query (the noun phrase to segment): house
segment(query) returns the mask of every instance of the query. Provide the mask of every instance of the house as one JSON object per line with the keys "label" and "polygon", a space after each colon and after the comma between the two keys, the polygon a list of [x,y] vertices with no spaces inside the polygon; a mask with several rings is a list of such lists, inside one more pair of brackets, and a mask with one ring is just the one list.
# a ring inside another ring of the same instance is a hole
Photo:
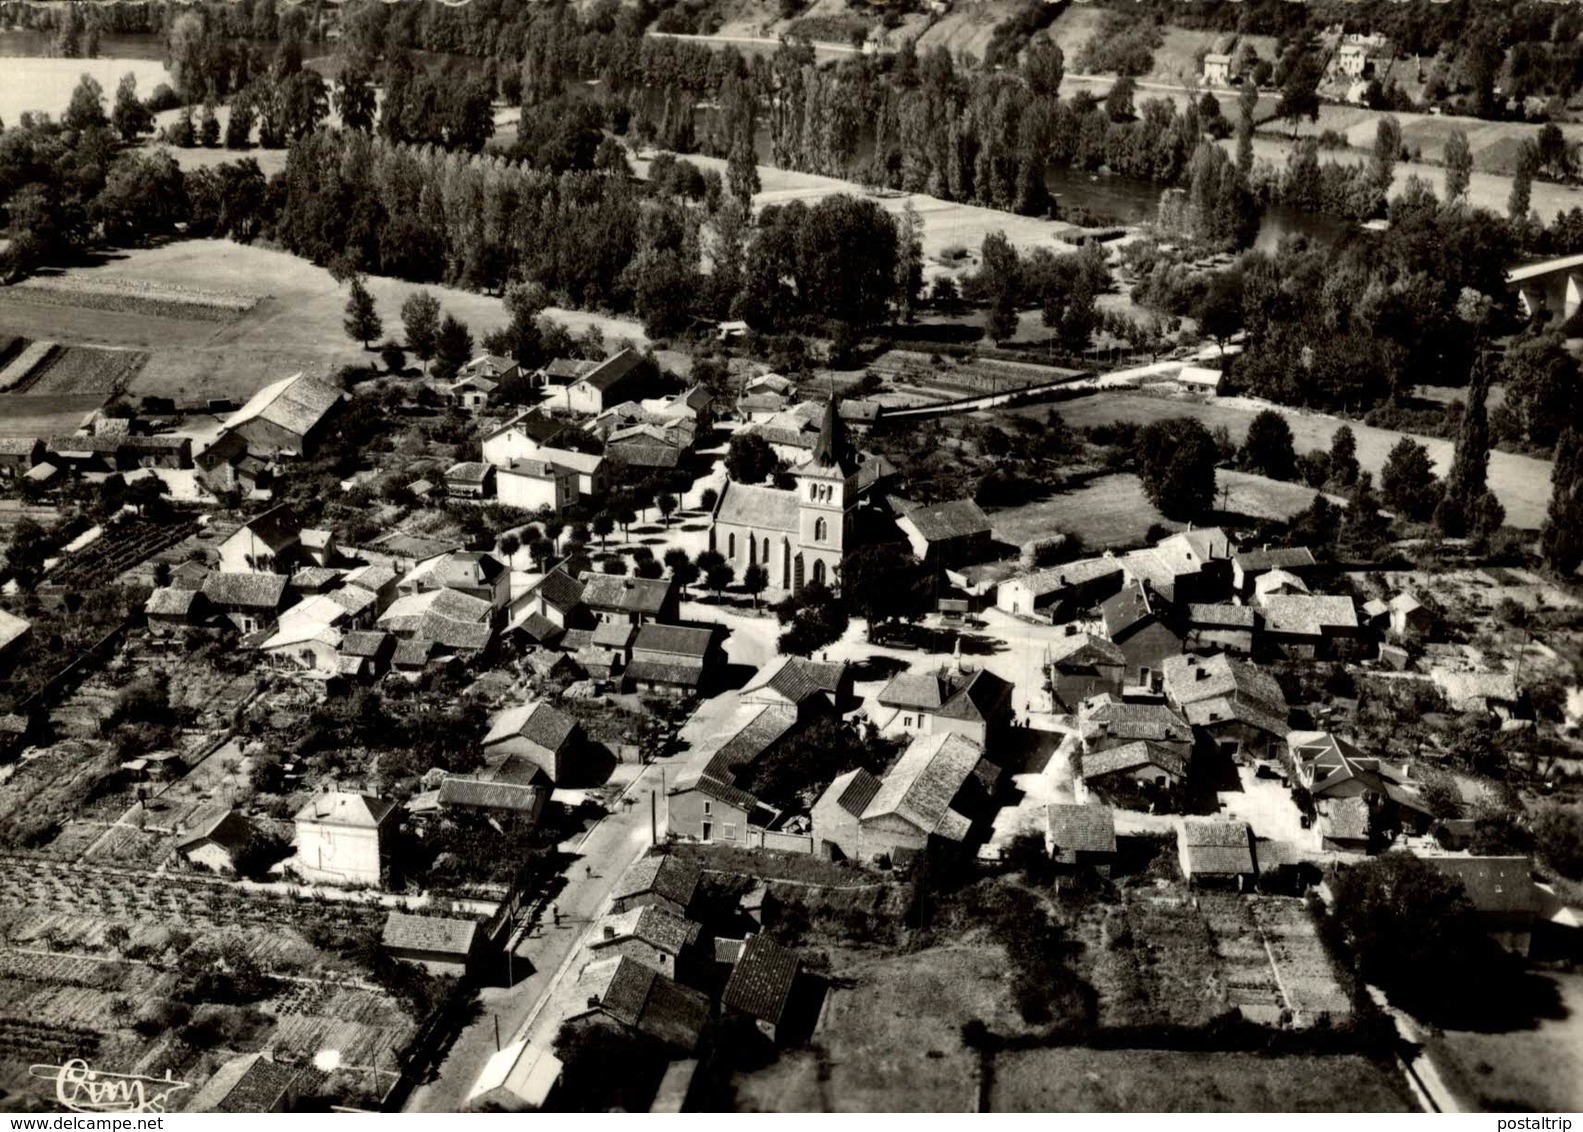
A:
{"label": "house", "polygon": [[598,366],[597,362],[581,359],[555,358],[539,370],[536,375],[541,385],[563,387],[568,385],[584,376]]}
{"label": "house", "polygon": [[1101,617],[1107,639],[1121,651],[1126,662],[1122,678],[1132,686],[1153,690],[1158,688],[1163,664],[1168,658],[1181,655],[1183,640],[1164,618],[1146,582],[1132,581],[1101,605]]}
{"label": "house", "polygon": [[602,496],[607,490],[611,467],[602,454],[564,448],[546,446],[540,450],[538,458],[548,463],[558,471],[570,477],[576,490],[576,498]]}
{"label": "house", "polygon": [[452,775],[447,775],[441,781],[435,802],[442,811],[475,812],[493,820],[508,815],[514,815],[520,825],[531,826],[538,824],[550,791],[543,786]]}
{"label": "house", "polygon": [[599,620],[641,625],[652,623],[673,624],[679,617],[679,593],[674,577],[648,579],[627,575],[589,573],[581,577],[583,603]]}
{"label": "house", "polygon": [[1224,654],[1206,658],[1190,654],[1169,659],[1164,666],[1164,686],[1167,700],[1226,755],[1268,759],[1284,742],[1287,730],[1287,707],[1284,695],[1273,676],[1249,662],[1234,659]]}
{"label": "house", "polygon": [[144,613],[151,633],[157,636],[168,635],[193,625],[199,620],[205,607],[202,595],[197,591],[168,586],[154,590],[145,604]]}
{"label": "house", "polygon": [[434,641],[424,638],[398,639],[391,661],[391,670],[413,679],[425,671],[435,656],[436,645]]}
{"label": "house", "polygon": [[992,540],[989,520],[977,503],[968,498],[933,504],[912,504],[898,500],[899,516],[896,524],[907,538],[913,554],[921,562],[946,567],[953,567],[983,560],[987,555]]}
{"label": "house", "polygon": [[1402,830],[1421,834],[1429,829],[1433,816],[1417,787],[1407,782],[1405,771],[1393,767],[1376,757],[1366,756],[1352,744],[1329,732],[1293,731],[1287,737],[1288,758],[1293,780],[1312,798],[1322,848],[1366,852],[1384,835]]}
{"label": "house", "polygon": [[541,451],[570,427],[563,422],[555,421],[537,409],[528,409],[516,415],[483,437],[481,443],[483,461],[499,468],[519,459],[542,459]]}
{"label": "house", "polygon": [[1244,597],[1252,596],[1254,582],[1260,576],[1273,570],[1284,570],[1300,578],[1312,572],[1316,566],[1316,559],[1308,547],[1288,547],[1271,549],[1267,546],[1257,550],[1239,552],[1233,558],[1233,584],[1235,592]]}
{"label": "house", "polygon": [[1184,752],[1179,745],[1151,740],[1133,740],[1094,748],[1084,748],[1080,754],[1076,796],[1082,803],[1092,791],[1127,808],[1140,808],[1166,804],[1186,781],[1189,768],[1190,751]]}
{"label": "house", "polygon": [[1050,649],[1050,683],[1056,706],[1074,712],[1083,701],[1101,693],[1119,696],[1123,685],[1127,662],[1126,656],[1118,646],[1105,638],[1077,632],[1061,638]]}
{"label": "house", "polygon": [[544,1047],[520,1040],[505,1046],[490,1057],[471,1089],[465,1103],[466,1110],[517,1112],[543,1109],[560,1080],[563,1069],[562,1062]]}
{"label": "house", "polygon": [[643,691],[673,695],[697,695],[714,683],[726,663],[718,626],[692,627],[649,623],[640,626],[632,644],[632,659],[624,674],[624,683]]}
{"label": "house", "polygon": [[224,422],[221,435],[234,434],[241,437],[249,454],[262,458],[313,455],[347,397],[342,390],[299,372],[262,388],[239,410]]}
{"label": "house", "polygon": [[458,977],[466,975],[475,964],[483,937],[478,921],[449,917],[418,915],[393,910],[387,916],[381,936],[381,947],[395,959],[417,964],[431,974]]}
{"label": "house", "polygon": [[1119,561],[1115,557],[1103,556],[1036,571],[1002,581],[996,589],[996,607],[1014,615],[1044,618],[1054,622],[1068,620],[1078,611],[1094,607],[1119,590],[1125,573]]}
{"label": "house", "polygon": [[1492,713],[1504,719],[1514,719],[1519,702],[1520,694],[1515,675],[1509,672],[1464,672],[1452,671],[1437,665],[1430,670],[1430,678],[1439,689],[1452,709],[1458,712],[1477,712]]}
{"label": "house", "polygon": [[1354,79],[1361,79],[1369,69],[1370,62],[1367,50],[1362,44],[1343,44],[1337,52],[1336,67],[1343,74]]}
{"label": "house", "polygon": [[575,780],[585,768],[581,759],[585,746],[581,728],[575,719],[542,702],[532,702],[507,709],[495,717],[483,741],[483,753],[486,765],[497,767],[511,758],[541,771],[553,784],[562,785]]}
{"label": "house", "polygon": [[631,866],[617,883],[611,894],[611,910],[616,913],[624,913],[634,908],[651,905],[666,909],[678,916],[686,915],[694,897],[700,877],[695,868],[668,854],[642,857]]}
{"label": "house", "polygon": [[785,1021],[801,962],[796,953],[763,934],[757,934],[747,939],[722,993],[721,1006],[723,1011],[747,1016],[767,1036],[775,1040]]}
{"label": "house", "polygon": [[685,454],[692,446],[696,430],[690,422],[671,422],[665,425],[645,422],[618,429],[611,433],[606,442],[605,456],[614,463],[627,468],[650,469],[674,468],[679,466]]}
{"label": "house", "polygon": [[557,515],[580,498],[577,473],[541,459],[514,458],[508,462],[494,466],[494,493],[502,504],[526,511],[547,510]]}
{"label": "house", "polygon": [[345,611],[322,596],[308,599],[282,614],[273,632],[257,646],[263,659],[272,667],[285,670],[308,670],[330,674],[338,673],[341,668],[340,648],[345,634],[335,621],[322,616],[327,607],[340,617],[336,620],[344,620]]}
{"label": "house", "polygon": [[596,921],[588,947],[598,961],[618,956],[624,956],[662,974],[675,978],[688,968],[692,952],[697,946],[701,929],[700,925],[661,906],[642,905],[621,913],[609,914]]}
{"label": "house", "polygon": [[309,882],[379,887],[382,883],[397,811],[393,803],[368,795],[339,791],[328,791],[314,795],[295,815],[297,852],[292,866]]}
{"label": "house", "polygon": [[1079,704],[1077,721],[1080,740],[1084,749],[1094,751],[1142,740],[1169,746],[1184,764],[1191,753],[1194,738],[1191,726],[1185,717],[1164,703],[1130,703],[1109,694],[1100,694]]}
{"label": "house", "polygon": [[1232,60],[1231,55],[1220,53],[1207,53],[1203,58],[1202,81],[1206,87],[1227,87],[1231,81],[1230,70]]}
{"label": "house", "polygon": [[1413,593],[1403,591],[1393,596],[1387,604],[1387,609],[1390,631],[1399,636],[1425,636],[1433,629],[1434,615]]}
{"label": "house", "polygon": [[299,561],[301,523],[290,505],[281,504],[250,519],[217,546],[218,570],[227,573],[267,573],[290,574]]}
{"label": "house", "polygon": [[252,633],[275,624],[284,602],[288,579],[280,574],[215,572],[205,576],[201,592],[206,603],[243,634]]}
{"label": "house", "polygon": [[44,441],[37,437],[0,437],[0,479],[14,479],[19,478],[44,459],[45,451]]}
{"label": "house", "polygon": [[232,808],[219,808],[200,814],[198,819],[179,831],[175,847],[177,854],[189,865],[221,874],[235,874],[238,860],[254,839],[255,829],[245,816]]}
{"label": "house", "polygon": [[792,735],[798,726],[797,713],[785,708],[742,705],[715,734],[718,744],[701,770],[680,775],[667,800],[668,828],[673,835],[706,842],[716,841],[749,845],[752,827],[765,828],[779,815],[737,784],[741,777],[775,746]]}
{"label": "house", "polygon": [[1257,870],[1254,855],[1251,829],[1245,822],[1188,818],[1183,820],[1179,834],[1179,852],[1182,871],[1189,884],[1216,886],[1232,885],[1241,890],[1247,887],[1255,877]]}
{"label": "house", "polygon": [[[494,466],[480,461],[466,461],[454,464],[444,472],[444,481],[448,495],[454,498],[481,499],[489,498],[494,492],[496,470]],[[518,502],[511,506],[522,506]],[[534,507],[525,509],[538,509]]]}
{"label": "house", "polygon": [[521,375],[521,366],[515,359],[486,353],[478,356],[461,367],[458,374],[464,378],[480,378],[498,385]]}
{"label": "house", "polygon": [[1260,647],[1276,655],[1297,658],[1329,658],[1346,654],[1360,635],[1360,627],[1353,599],[1345,596],[1303,594],[1263,594],[1257,599],[1262,621],[1259,635]]}
{"label": "house", "polygon": [[876,714],[875,722],[885,733],[918,735],[959,734],[986,748],[994,744],[1014,722],[1013,685],[986,669],[970,673],[943,669],[933,674],[901,673],[891,679],[875,698],[883,711]]}
{"label": "house", "polygon": [[415,595],[443,589],[487,602],[493,611],[504,611],[510,603],[510,570],[491,553],[484,551],[456,551],[420,563],[399,580],[397,587],[402,595]]}
{"label": "house", "polygon": [[[855,822],[837,820],[835,826],[823,829],[815,817],[815,841],[833,847],[842,857],[862,861],[909,856],[923,850],[932,842],[958,846],[968,840],[975,818],[998,788],[1000,769],[984,758],[983,747],[960,734],[942,733],[917,736],[880,782]],[[851,791],[855,781],[844,775],[829,786],[815,808],[815,814],[842,812],[841,797]],[[854,799],[862,794],[867,783],[854,792]]]}
{"label": "house", "polygon": [[581,971],[574,988],[575,1011],[564,1022],[614,1025],[636,1031],[684,1053],[695,1051],[711,1013],[711,1002],[705,994],[685,986],[639,962],[624,955],[591,963]]}
{"label": "house", "polygon": [[388,670],[396,645],[396,638],[386,632],[375,630],[358,630],[345,633],[338,649],[340,658],[339,670],[342,675],[358,678],[376,678]]}
{"label": "house", "polygon": [[271,1052],[256,1052],[235,1057],[225,1062],[184,1104],[184,1111],[257,1114],[286,1112],[304,1095],[310,1093],[315,1072],[276,1061]]}
{"label": "house", "polygon": [[1188,392],[1216,396],[1220,391],[1223,374],[1220,369],[1188,364],[1181,367],[1175,378],[1176,383]]}
{"label": "house", "polygon": [[817,850],[821,855],[832,858],[845,855],[843,847],[857,847],[859,843],[861,818],[881,786],[881,780],[865,769],[859,768],[836,777],[812,807],[812,822]]}
{"label": "house", "polygon": [[[514,631],[524,631],[541,644],[548,641],[545,625],[554,630],[562,630],[591,624],[593,619],[583,602],[584,585],[567,571],[564,564],[559,564],[546,572],[541,578],[512,600],[510,608],[510,628]],[[542,624],[534,625],[535,619]]]}
{"label": "house", "polygon": [[852,677],[848,662],[828,663],[793,656],[784,656],[772,661],[759,671],[740,692],[741,704],[788,708],[804,721],[815,715],[837,714],[853,700]]}
{"label": "house", "polygon": [[1254,602],[1260,602],[1265,596],[1276,595],[1308,595],[1312,592],[1306,581],[1296,573],[1281,568],[1277,568],[1261,574],[1254,579],[1252,585]]}
{"label": "house", "polygon": [[[485,651],[493,641],[493,609],[488,601],[450,589],[435,589],[399,597],[378,619],[377,626],[403,640],[422,639],[457,653],[470,654]],[[399,662],[400,645],[396,654]]]}
{"label": "house", "polygon": [[323,595],[338,587],[343,578],[342,571],[318,566],[305,566],[291,572],[288,591],[299,599],[309,596]]}
{"label": "house", "polygon": [[1190,603],[1187,608],[1186,622],[1187,632],[1183,643],[1187,651],[1203,653],[1224,652],[1243,656],[1252,655],[1258,616],[1256,610],[1248,606],[1219,603]]}
{"label": "house", "polygon": [[1233,573],[1232,562],[1236,547],[1221,528],[1203,528],[1184,531],[1167,537],[1152,547],[1127,553],[1118,559],[1128,580],[1148,585],[1152,598],[1157,595],[1170,605],[1183,606],[1192,602],[1218,602],[1230,597]]}
{"label": "house", "polygon": [[879,401],[858,399],[856,400],[842,400],[838,406],[842,419],[849,429],[860,434],[869,432],[880,423],[884,415],[884,407]]}
{"label": "house", "polygon": [[433,381],[425,382],[425,390],[442,404],[474,415],[485,410],[499,387],[499,382],[478,374],[461,376],[451,382]]}
{"label": "house", "polygon": [[629,346],[550,394],[550,403],[571,413],[595,415],[622,401],[635,400],[642,381],[644,356]]}
{"label": "house", "polygon": [[1117,850],[1114,813],[1109,807],[1102,804],[1078,805],[1058,803],[1046,806],[1045,845],[1053,863],[1070,868],[1091,868],[1103,876],[1108,876]]}
{"label": "house", "polygon": [[1505,949],[1522,956],[1529,955],[1532,934],[1539,917],[1542,893],[1534,884],[1531,859],[1518,856],[1495,856],[1491,857],[1421,854],[1420,859],[1444,875],[1460,880],[1471,903],[1491,936]]}

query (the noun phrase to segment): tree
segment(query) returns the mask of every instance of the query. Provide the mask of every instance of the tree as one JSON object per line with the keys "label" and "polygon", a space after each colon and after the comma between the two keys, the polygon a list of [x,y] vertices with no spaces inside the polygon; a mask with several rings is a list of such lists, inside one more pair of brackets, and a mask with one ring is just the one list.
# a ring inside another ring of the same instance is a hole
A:
{"label": "tree", "polygon": [[1465,199],[1469,188],[1473,163],[1471,148],[1466,133],[1457,129],[1448,136],[1444,150],[1445,175],[1444,180],[1445,199],[1448,204],[1459,203]]}
{"label": "tree", "polygon": [[1434,516],[1443,535],[1460,538],[1474,530],[1474,513],[1487,491],[1487,469],[1490,447],[1488,419],[1486,405],[1489,380],[1488,368],[1481,360],[1475,367],[1459,428],[1451,467],[1448,473],[1444,494]]}
{"label": "tree", "polygon": [[721,597],[723,591],[731,585],[735,577],[735,571],[731,564],[722,560],[711,564],[705,572],[705,581],[708,587],[715,595],[717,600]]}
{"label": "tree", "polygon": [[1339,484],[1350,485],[1357,479],[1359,472],[1359,464],[1356,455],[1356,437],[1349,425],[1341,425],[1333,435],[1329,455],[1329,473]]}
{"label": "tree", "polygon": [[376,95],[371,78],[363,68],[358,66],[344,68],[337,81],[334,99],[336,111],[340,115],[344,129],[368,132],[373,129],[376,106]]}
{"label": "tree", "polygon": [[54,542],[42,526],[35,520],[23,517],[13,526],[11,541],[5,553],[6,568],[24,589],[30,589],[43,573],[45,561],[54,551]]}
{"label": "tree", "polygon": [[408,295],[402,304],[400,312],[408,347],[423,364],[426,373],[429,360],[435,356],[441,313],[440,301],[426,290],[418,290]]}
{"label": "tree", "polygon": [[731,147],[726,168],[726,182],[732,197],[744,208],[751,207],[752,197],[760,191],[760,181],[750,137],[739,137]]}
{"label": "tree", "polygon": [[1583,878],[1583,810],[1546,803],[1537,808],[1532,817],[1532,832],[1537,849],[1546,862],[1561,875],[1574,880]]}
{"label": "tree", "polygon": [[1200,332],[1216,341],[1223,356],[1228,340],[1243,326],[1243,289],[1240,275],[1233,272],[1224,272],[1215,275],[1192,311],[1192,316],[1198,324]]}
{"label": "tree", "polygon": [[111,124],[124,143],[131,144],[143,134],[152,129],[153,116],[137,95],[136,75],[129,71],[119,82],[111,115]]}
{"label": "tree", "polygon": [[1552,121],[1542,126],[1534,140],[1536,172],[1542,173],[1552,180],[1565,182],[1571,180],[1573,172],[1571,151],[1559,126]]}
{"label": "tree", "polygon": [[1548,447],[1554,444],[1561,431],[1583,414],[1583,384],[1580,380],[1578,362],[1568,351],[1560,333],[1523,336],[1509,346],[1501,363],[1506,393],[1505,406],[1522,435],[1535,444]]}
{"label": "tree", "polygon": [[670,516],[677,510],[678,500],[676,496],[668,492],[661,492],[656,499],[656,505],[662,516],[665,526],[668,527]]}
{"label": "tree", "polygon": [[778,640],[778,649],[782,654],[807,657],[841,639],[849,627],[849,617],[843,605],[825,584],[817,582],[811,582],[776,606],[777,620],[785,628]]}
{"label": "tree", "polygon": [[1296,457],[1291,429],[1285,417],[1275,410],[1267,409],[1258,413],[1250,423],[1241,454],[1242,465],[1248,470],[1279,480],[1292,480],[1296,474]]}
{"label": "tree", "polygon": [[759,605],[759,597],[768,586],[769,576],[767,569],[761,564],[756,563],[747,567],[743,575],[742,583],[744,590],[753,597],[755,611]]}
{"label": "tree", "polygon": [[1254,117],[1259,97],[1257,85],[1250,80],[1245,79],[1240,87],[1238,97],[1239,112],[1236,133],[1236,149],[1235,166],[1241,176],[1245,179],[1251,171],[1253,163],[1253,149]]}
{"label": "tree", "polygon": [[1532,182],[1538,158],[1536,147],[1531,140],[1523,143],[1518,154],[1508,201],[1508,218],[1515,224],[1524,224],[1529,218]]}
{"label": "tree", "polygon": [[664,555],[664,562],[684,595],[687,587],[697,581],[699,574],[699,568],[689,557],[686,551],[677,547],[671,547]]}
{"label": "tree", "polygon": [[1216,489],[1215,467],[1218,460],[1218,449],[1212,436],[1202,423],[1193,418],[1174,418],[1149,424],[1138,433],[1136,449],[1139,476],[1147,496],[1166,517],[1181,520],[1196,518],[1213,507]]}
{"label": "tree", "polygon": [[1433,470],[1433,464],[1426,447],[1410,438],[1404,437],[1391,449],[1381,475],[1381,493],[1388,506],[1400,516],[1418,522],[1426,521],[1433,516],[1442,493],[1442,488]]}
{"label": "tree", "polygon": [[913,556],[900,550],[894,544],[876,543],[862,548],[849,557],[843,568],[842,599],[851,612],[865,619],[868,639],[874,640],[876,629],[890,622],[916,623],[934,608],[933,574]]}
{"label": "tree", "polygon": [[367,289],[361,276],[354,274],[350,280],[350,293],[346,304],[344,326],[348,337],[361,342],[364,349],[368,349],[370,341],[380,336],[383,330],[382,320],[378,316],[373,297]]}
{"label": "tree", "polygon": [[1137,87],[1136,80],[1129,76],[1120,76],[1107,93],[1104,103],[1106,115],[1113,122],[1122,123],[1131,121],[1135,116],[1134,97]]}
{"label": "tree", "polygon": [[237,95],[231,102],[226,124],[224,142],[226,149],[248,149],[256,118],[253,100],[245,95]]}
{"label": "tree", "polygon": [[1400,124],[1394,116],[1384,115],[1377,121],[1373,150],[1373,169],[1375,180],[1383,191],[1388,191],[1392,183],[1396,163],[1400,157],[1403,145]]}
{"label": "tree", "polygon": [[1583,563],[1583,435],[1573,426],[1566,429],[1558,440],[1552,477],[1553,481],[1552,495],[1540,539],[1541,550],[1548,567],[1563,577],[1570,578]]}
{"label": "tree", "polygon": [[404,368],[406,360],[405,351],[399,344],[393,341],[388,340],[381,345],[379,351],[380,357],[387,370],[393,374],[400,374]]}
{"label": "tree", "polygon": [[1312,122],[1317,120],[1320,105],[1317,90],[1322,74],[1316,52],[1307,41],[1298,41],[1291,46],[1283,59],[1284,75],[1276,116],[1291,124],[1294,136],[1300,119],[1307,116]]}
{"label": "tree", "polygon": [[731,479],[739,483],[754,484],[763,482],[778,467],[778,460],[766,440],[757,432],[738,432],[731,438],[724,464]]}
{"label": "tree", "polygon": [[1021,271],[1017,252],[1003,232],[996,231],[985,235],[981,245],[981,266],[976,278],[977,286],[987,299],[988,309],[984,333],[997,343],[1010,340],[1016,332],[1017,301],[1022,287]]}
{"label": "tree", "polygon": [[615,523],[613,518],[608,511],[601,511],[592,520],[590,526],[593,533],[599,539],[602,549],[607,543],[608,537],[614,529]]}
{"label": "tree", "polygon": [[205,103],[201,111],[197,125],[197,139],[199,144],[206,148],[213,148],[219,145],[221,137],[221,128],[213,104]]}
{"label": "tree", "polygon": [[102,86],[90,75],[84,74],[73,91],[66,111],[62,119],[62,125],[69,130],[79,131],[105,127],[108,123],[104,108],[104,94]]}
{"label": "tree", "polygon": [[447,311],[440,323],[435,339],[435,357],[434,374],[441,380],[452,380],[462,367],[471,359],[474,346],[472,337],[465,325]]}
{"label": "tree", "polygon": [[149,518],[160,517],[165,510],[170,492],[166,481],[156,475],[146,475],[129,484],[125,502],[135,508],[140,517]]}

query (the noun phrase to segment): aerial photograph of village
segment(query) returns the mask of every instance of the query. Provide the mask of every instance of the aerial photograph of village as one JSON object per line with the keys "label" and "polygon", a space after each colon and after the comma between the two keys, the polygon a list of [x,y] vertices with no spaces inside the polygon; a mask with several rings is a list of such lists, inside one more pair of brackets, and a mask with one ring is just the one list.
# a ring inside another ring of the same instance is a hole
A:
{"label": "aerial photograph of village", "polygon": [[1509,0],[0,0],[0,1113],[1571,1113],[1583,1104],[1583,5]]}

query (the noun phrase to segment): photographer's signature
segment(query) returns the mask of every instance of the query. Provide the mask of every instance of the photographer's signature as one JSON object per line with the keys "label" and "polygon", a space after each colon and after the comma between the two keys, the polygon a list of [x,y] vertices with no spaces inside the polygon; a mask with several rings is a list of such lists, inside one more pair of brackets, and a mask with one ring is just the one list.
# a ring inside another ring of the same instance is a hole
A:
{"label": "photographer's signature", "polygon": [[83,1059],[72,1059],[59,1066],[36,1064],[29,1067],[30,1076],[54,1082],[56,1100],[69,1111],[88,1113],[162,1113],[170,1110],[169,1098],[175,1093],[190,1087],[189,1083],[173,1080],[168,1069],[164,1078],[92,1070]]}

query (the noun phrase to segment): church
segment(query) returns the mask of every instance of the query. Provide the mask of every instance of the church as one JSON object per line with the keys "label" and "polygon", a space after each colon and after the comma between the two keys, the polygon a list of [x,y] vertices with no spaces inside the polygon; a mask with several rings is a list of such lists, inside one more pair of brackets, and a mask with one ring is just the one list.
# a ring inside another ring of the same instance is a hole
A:
{"label": "church", "polygon": [[795,592],[811,581],[838,588],[845,558],[856,549],[859,506],[862,498],[883,472],[885,460],[860,458],[849,440],[834,397],[826,405],[818,437],[809,457],[790,471],[796,486],[790,489],[728,481],[717,501],[710,530],[710,548],[721,554],[741,578],[748,566],[759,565],[766,567],[769,587]]}

